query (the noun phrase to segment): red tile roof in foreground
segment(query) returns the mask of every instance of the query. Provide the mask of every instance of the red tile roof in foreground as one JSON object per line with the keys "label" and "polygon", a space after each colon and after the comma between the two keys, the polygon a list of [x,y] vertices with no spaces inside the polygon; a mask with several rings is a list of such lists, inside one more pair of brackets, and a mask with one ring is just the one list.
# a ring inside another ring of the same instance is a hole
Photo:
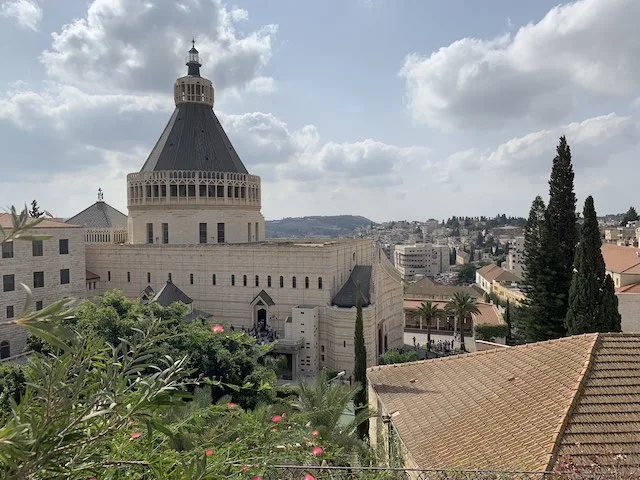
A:
{"label": "red tile roof in foreground", "polygon": [[421,468],[517,470],[551,470],[558,460],[569,456],[577,466],[588,466],[596,459],[602,465],[622,465],[628,470],[640,468],[640,334],[586,334],[556,340],[425,361],[369,368],[366,375],[412,460]]}

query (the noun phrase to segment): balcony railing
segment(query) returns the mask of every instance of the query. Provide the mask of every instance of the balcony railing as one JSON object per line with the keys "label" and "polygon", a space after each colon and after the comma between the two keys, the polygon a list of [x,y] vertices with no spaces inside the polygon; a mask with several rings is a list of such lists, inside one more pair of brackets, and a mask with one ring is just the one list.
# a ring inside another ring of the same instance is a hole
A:
{"label": "balcony railing", "polygon": [[265,468],[265,472],[261,475],[264,480],[303,480],[308,473],[316,480],[435,480],[574,480],[580,479],[599,480],[614,478],[618,480],[635,479],[640,478],[640,472],[632,473],[615,472],[620,475],[608,476],[603,473],[586,471],[565,473],[538,471],[505,471],[483,470],[427,470],[381,467],[294,466],[279,465]]}

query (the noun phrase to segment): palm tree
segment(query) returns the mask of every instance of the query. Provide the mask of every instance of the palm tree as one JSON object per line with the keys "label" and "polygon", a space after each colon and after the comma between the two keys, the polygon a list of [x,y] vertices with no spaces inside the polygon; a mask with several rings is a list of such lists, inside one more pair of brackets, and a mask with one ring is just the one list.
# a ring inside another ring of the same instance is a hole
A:
{"label": "palm tree", "polygon": [[358,426],[366,421],[372,415],[367,408],[358,411],[351,415],[349,413],[354,412],[353,401],[355,395],[359,390],[360,386],[356,384],[349,386],[337,381],[327,378],[326,374],[321,373],[312,380],[298,382],[298,397],[293,406],[303,413],[313,428],[317,431],[320,438],[329,439],[341,446],[346,453],[356,453],[363,454],[366,449],[364,443],[360,441],[357,434]]}
{"label": "palm tree", "polygon": [[431,350],[430,349],[431,343],[431,324],[432,320],[446,318],[446,313],[443,309],[439,308],[430,301],[425,301],[416,309],[412,311],[411,315],[415,318],[422,318],[426,324],[427,328],[427,351]]}
{"label": "palm tree", "polygon": [[455,292],[453,296],[447,305],[446,310],[458,320],[460,332],[460,342],[462,351],[466,351],[464,340],[463,321],[466,319],[471,319],[473,314],[479,314],[480,312],[473,298],[469,294],[461,292]]}

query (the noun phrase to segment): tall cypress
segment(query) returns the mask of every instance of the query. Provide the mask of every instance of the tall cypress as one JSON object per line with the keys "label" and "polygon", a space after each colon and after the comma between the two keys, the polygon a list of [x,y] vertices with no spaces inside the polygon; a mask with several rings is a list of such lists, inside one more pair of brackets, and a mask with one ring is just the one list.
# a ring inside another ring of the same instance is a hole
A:
{"label": "tall cypress", "polygon": [[607,274],[605,280],[602,294],[600,323],[602,326],[602,332],[621,332],[621,315],[618,309],[618,299],[615,293],[615,289],[613,280],[611,276]]}
{"label": "tall cypress", "polygon": [[576,250],[572,280],[569,295],[568,311],[566,318],[567,333],[571,335],[601,331],[608,331],[607,327],[601,323],[601,302],[604,289],[605,275],[605,266],[601,251],[601,239],[593,199],[590,195],[585,201],[583,213],[583,222],[580,228],[580,240]]}
{"label": "tall cypress", "polygon": [[547,266],[553,279],[550,292],[551,310],[547,312],[550,316],[549,321],[554,327],[550,333],[552,338],[563,335],[565,327],[564,322],[567,314],[569,293],[573,275],[573,266],[578,238],[578,233],[576,219],[576,197],[574,191],[574,173],[570,148],[566,141],[565,136],[561,136],[557,149],[557,154],[554,159],[549,184],[549,202],[547,208],[547,212],[550,228],[550,240]]}
{"label": "tall cypress", "polygon": [[[355,361],[353,373],[355,382],[359,383],[359,389],[354,398],[354,407],[356,412],[368,409],[368,397],[366,373],[367,364],[366,355],[366,351],[361,300],[361,290],[359,281],[356,287],[356,318],[354,338],[354,347]],[[369,424],[368,420],[358,426],[358,436],[362,439],[367,438]]]}

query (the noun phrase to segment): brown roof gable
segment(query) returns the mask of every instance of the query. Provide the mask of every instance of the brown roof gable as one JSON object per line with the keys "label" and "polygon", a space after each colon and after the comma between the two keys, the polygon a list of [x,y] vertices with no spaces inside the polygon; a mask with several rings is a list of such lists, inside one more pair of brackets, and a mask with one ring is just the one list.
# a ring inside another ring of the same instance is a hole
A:
{"label": "brown roof gable", "polygon": [[[79,228],[79,226],[71,224],[67,224],[61,221],[50,219],[42,219],[33,229],[52,228]],[[11,215],[7,213],[0,213],[0,225],[2,228],[9,229],[13,228],[12,219]]]}
{"label": "brown roof gable", "polygon": [[485,278],[488,273],[497,268],[499,268],[497,265],[492,263],[484,266],[477,271],[477,273],[478,273]]}
{"label": "brown roof gable", "polygon": [[616,273],[640,274],[640,256],[636,253],[640,250],[632,247],[620,246],[612,244],[603,244],[601,249],[607,270]]}
{"label": "brown roof gable", "polygon": [[544,470],[552,468],[558,456],[570,454],[579,465],[591,464],[588,455],[599,454],[600,463],[612,462],[618,454],[626,455],[626,462],[640,468],[640,335],[610,334],[586,334],[551,341],[419,362],[369,368],[368,379],[411,457],[420,468],[522,470]]}

